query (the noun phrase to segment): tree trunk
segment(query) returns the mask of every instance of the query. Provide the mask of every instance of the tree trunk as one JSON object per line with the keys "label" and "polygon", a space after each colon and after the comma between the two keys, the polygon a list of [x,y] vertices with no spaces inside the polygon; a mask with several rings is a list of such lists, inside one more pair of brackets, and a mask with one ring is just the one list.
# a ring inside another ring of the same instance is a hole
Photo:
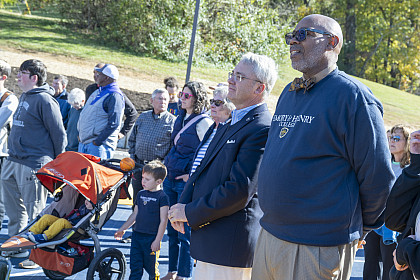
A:
{"label": "tree trunk", "polygon": [[345,28],[345,38],[346,46],[344,50],[344,64],[343,62],[344,69],[348,74],[355,75],[356,73],[356,32],[356,13],[355,15],[356,0],[347,0],[346,3],[347,5],[345,15],[346,15]]}

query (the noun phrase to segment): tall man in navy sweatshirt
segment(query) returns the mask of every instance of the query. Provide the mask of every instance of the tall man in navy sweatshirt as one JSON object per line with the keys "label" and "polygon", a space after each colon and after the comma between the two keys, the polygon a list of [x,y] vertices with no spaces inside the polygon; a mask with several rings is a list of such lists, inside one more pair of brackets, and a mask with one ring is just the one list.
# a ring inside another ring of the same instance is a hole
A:
{"label": "tall man in navy sweatshirt", "polygon": [[309,15],[300,21],[293,32],[286,35],[286,43],[290,45],[290,56],[293,68],[303,73],[303,77],[286,86],[279,99],[272,122],[258,178],[258,192],[260,204],[264,214],[260,222],[262,227],[255,254],[252,279],[297,279],[349,279],[354,258],[358,245],[369,231],[382,225],[385,203],[394,179],[382,116],[383,107],[366,86],[337,69],[336,64],[343,40],[341,28],[334,19],[320,15]]}

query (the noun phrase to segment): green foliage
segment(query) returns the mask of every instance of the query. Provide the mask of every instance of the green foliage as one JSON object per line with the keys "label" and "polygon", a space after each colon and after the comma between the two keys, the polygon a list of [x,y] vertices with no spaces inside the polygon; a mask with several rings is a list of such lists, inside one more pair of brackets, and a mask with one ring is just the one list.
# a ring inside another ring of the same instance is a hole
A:
{"label": "green foliage", "polygon": [[[135,53],[164,59],[172,61],[187,61],[196,0],[122,0],[118,1],[110,0],[55,0],[56,5],[64,18],[80,28],[84,28],[98,35],[107,44],[113,44]],[[279,62],[283,59],[287,51],[287,47],[284,43],[283,36],[288,26],[288,21],[281,18],[277,10],[269,7],[269,0],[250,0],[226,1],[208,0],[201,2],[199,22],[196,38],[196,43],[194,59],[197,64],[210,63],[218,65],[230,65],[239,59],[242,54],[249,51],[269,55]],[[38,0],[38,2],[45,2],[54,0]]]}
{"label": "green foliage", "polygon": [[287,22],[282,22],[276,10],[269,8],[269,1],[255,0],[257,1],[241,0],[236,1],[225,2],[215,1],[207,1],[203,6],[200,18],[200,36],[202,41],[199,56],[207,59],[216,64],[233,63],[237,62],[244,53],[250,51],[267,55],[278,61],[282,61],[288,51],[288,49],[284,42],[284,34],[288,28]]}

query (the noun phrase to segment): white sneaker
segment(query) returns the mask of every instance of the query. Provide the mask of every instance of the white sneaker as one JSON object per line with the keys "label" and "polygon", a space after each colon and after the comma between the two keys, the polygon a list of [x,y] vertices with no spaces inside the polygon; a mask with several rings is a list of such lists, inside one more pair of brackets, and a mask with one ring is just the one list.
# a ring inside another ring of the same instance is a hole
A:
{"label": "white sneaker", "polygon": [[24,250],[26,251],[20,251],[22,252],[16,251],[2,251],[1,254],[3,257],[20,258],[27,258],[29,255],[30,254],[28,250]]}

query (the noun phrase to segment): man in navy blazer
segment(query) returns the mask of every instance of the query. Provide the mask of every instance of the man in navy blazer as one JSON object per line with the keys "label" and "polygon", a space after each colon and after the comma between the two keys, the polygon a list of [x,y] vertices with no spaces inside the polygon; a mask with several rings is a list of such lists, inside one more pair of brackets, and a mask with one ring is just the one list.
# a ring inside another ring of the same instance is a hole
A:
{"label": "man in navy blazer", "polygon": [[260,227],[258,222],[262,215],[257,198],[257,176],[271,121],[271,115],[264,101],[272,89],[277,78],[277,71],[274,61],[266,56],[249,53],[244,55],[233,71],[228,75],[229,91],[228,98],[233,102],[237,109],[232,112],[232,118],[218,128],[213,138],[209,140],[213,127],[209,129],[198,150],[210,142],[199,165],[187,182],[178,204],[174,205],[169,212],[169,217],[174,228],[183,232],[184,222],[188,222],[192,229],[191,240],[191,256],[197,260],[197,265],[193,276],[197,279],[250,279],[253,260],[253,254]]}

